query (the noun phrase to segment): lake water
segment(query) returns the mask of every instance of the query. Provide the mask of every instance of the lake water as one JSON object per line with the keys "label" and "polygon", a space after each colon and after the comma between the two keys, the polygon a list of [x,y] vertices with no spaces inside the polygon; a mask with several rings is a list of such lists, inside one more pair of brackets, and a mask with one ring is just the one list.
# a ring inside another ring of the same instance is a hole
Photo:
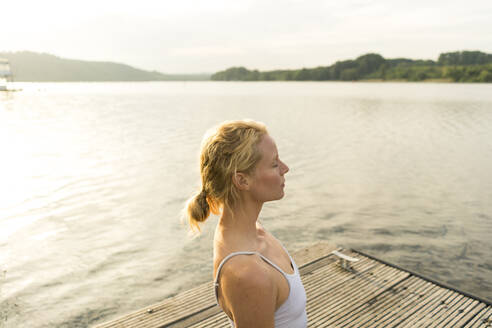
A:
{"label": "lake water", "polygon": [[159,82],[155,83],[107,83],[23,84],[21,92],[0,94],[0,327],[83,327],[112,319],[212,279],[212,234],[217,217],[209,218],[200,238],[191,239],[178,219],[185,200],[199,187],[198,154],[201,139],[206,130],[223,120],[249,118],[265,122],[277,144],[282,159],[291,167],[286,179],[285,197],[281,201],[265,204],[261,217],[262,223],[292,251],[322,241],[355,248],[485,298],[492,298],[492,84],[370,83],[311,83]]}

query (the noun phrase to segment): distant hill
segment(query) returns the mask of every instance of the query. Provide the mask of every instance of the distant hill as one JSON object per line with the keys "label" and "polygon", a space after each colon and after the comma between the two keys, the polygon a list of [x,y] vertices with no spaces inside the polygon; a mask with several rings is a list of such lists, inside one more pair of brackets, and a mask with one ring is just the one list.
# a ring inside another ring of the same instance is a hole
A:
{"label": "distant hill", "polygon": [[322,66],[314,68],[306,68],[294,70],[278,70],[261,72],[257,70],[249,70],[244,67],[233,67],[216,73],[211,76],[211,80],[224,81],[342,81],[377,80],[420,81],[430,80],[435,81],[458,82],[492,82],[492,55],[478,51],[460,51],[441,54],[437,61],[429,60],[415,60],[403,58],[387,59],[378,54],[367,54],[351,60],[338,61],[330,66]]}
{"label": "distant hill", "polygon": [[64,82],[87,81],[164,81],[209,80],[211,75],[203,74],[193,74],[171,75],[165,74],[155,71],[148,71],[142,70],[123,64],[111,62],[86,61],[62,58],[49,54],[23,51],[21,52],[0,52],[0,58],[5,58],[9,60],[11,68],[15,81],[38,82]]}

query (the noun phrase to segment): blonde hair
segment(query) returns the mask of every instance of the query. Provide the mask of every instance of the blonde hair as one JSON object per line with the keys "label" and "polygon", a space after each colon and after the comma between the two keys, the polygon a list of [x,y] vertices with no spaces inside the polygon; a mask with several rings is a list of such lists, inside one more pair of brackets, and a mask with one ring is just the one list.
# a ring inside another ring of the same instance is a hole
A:
{"label": "blonde hair", "polygon": [[218,215],[221,208],[232,209],[239,199],[239,194],[232,180],[237,171],[252,174],[256,165],[261,158],[261,152],[256,148],[262,137],[268,133],[264,124],[249,120],[242,121],[226,121],[207,133],[202,141],[200,157],[200,171],[202,186],[202,190],[188,200],[185,209],[185,215],[193,232],[200,232],[199,223],[204,222],[211,213]]}

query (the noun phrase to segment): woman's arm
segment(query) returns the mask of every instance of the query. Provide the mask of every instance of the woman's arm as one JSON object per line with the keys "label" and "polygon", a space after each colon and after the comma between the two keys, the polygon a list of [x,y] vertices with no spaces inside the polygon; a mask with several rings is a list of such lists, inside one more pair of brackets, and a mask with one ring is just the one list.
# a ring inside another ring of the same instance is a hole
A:
{"label": "woman's arm", "polygon": [[247,328],[251,327],[264,328],[274,328],[274,315],[276,307],[278,292],[276,284],[268,268],[264,265],[263,261],[256,256],[237,256],[230,260],[224,265],[220,280],[221,291],[223,300],[222,306],[226,312],[230,313],[234,322],[236,328]]}

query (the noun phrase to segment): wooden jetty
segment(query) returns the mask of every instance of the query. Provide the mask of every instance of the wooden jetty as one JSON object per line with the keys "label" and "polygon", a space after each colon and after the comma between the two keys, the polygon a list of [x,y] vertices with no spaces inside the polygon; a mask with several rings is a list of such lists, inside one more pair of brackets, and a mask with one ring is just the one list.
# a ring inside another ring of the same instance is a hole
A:
{"label": "wooden jetty", "polygon": [[[438,282],[428,279],[375,258],[356,250],[344,250],[325,243],[320,243],[292,254],[298,265],[307,296],[308,327],[492,327],[492,307],[491,302],[457,290]],[[229,327],[227,317],[215,303],[213,283],[209,282],[150,306],[112,321],[96,326],[99,328],[139,327],[143,328],[160,327],[178,328],[185,327]]]}

